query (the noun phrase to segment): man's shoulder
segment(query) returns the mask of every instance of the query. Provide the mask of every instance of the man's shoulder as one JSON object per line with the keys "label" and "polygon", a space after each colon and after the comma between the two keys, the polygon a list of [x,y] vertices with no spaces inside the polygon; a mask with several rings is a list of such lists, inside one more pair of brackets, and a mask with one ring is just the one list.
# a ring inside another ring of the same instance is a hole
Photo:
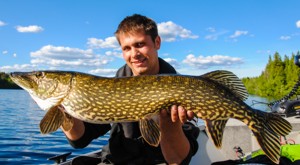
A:
{"label": "man's shoulder", "polygon": [[126,64],[123,65],[123,66],[118,69],[116,73],[116,77],[131,76],[133,75],[132,71],[128,65]]}
{"label": "man's shoulder", "polygon": [[173,66],[161,58],[157,58],[159,59],[159,65],[160,67],[159,74],[170,74],[168,73],[176,74],[177,72]]}

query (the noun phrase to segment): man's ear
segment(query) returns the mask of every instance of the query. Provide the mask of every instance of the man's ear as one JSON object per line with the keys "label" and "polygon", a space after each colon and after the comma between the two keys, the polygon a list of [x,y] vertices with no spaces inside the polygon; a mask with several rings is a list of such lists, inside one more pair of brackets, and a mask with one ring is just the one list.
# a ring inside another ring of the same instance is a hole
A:
{"label": "man's ear", "polygon": [[155,40],[155,43],[154,43],[157,50],[161,49],[160,48],[161,43],[161,39],[160,36],[157,36]]}

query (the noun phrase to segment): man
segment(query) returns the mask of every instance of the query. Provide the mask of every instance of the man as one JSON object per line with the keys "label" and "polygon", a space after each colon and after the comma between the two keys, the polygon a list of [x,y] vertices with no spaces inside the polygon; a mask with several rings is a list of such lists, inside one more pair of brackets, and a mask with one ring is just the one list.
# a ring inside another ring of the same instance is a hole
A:
{"label": "man", "polygon": [[[177,164],[188,164],[192,156],[197,151],[198,147],[196,140],[197,132],[195,136],[191,128],[196,128],[189,124],[182,125],[188,120],[192,119],[194,115],[192,111],[186,111],[183,107],[174,105],[168,110],[161,110],[159,117],[159,122],[161,134],[160,147],[153,147],[149,145],[142,139],[137,122],[127,123],[116,123],[111,126],[108,124],[93,124],[85,123],[79,120],[75,119],[73,128],[69,131],[64,132],[71,145],[76,148],[82,148],[88,145],[94,139],[106,133],[111,129],[111,135],[108,146],[104,147],[102,152],[101,159],[102,163],[108,162],[114,164],[156,164],[160,163]],[[157,26],[155,22],[147,17],[136,14],[131,16],[126,17],[119,25],[115,35],[121,47],[126,64],[118,70],[116,77],[162,74],[175,74],[176,72],[173,67],[158,57],[158,51],[160,48],[161,40],[158,34]]]}

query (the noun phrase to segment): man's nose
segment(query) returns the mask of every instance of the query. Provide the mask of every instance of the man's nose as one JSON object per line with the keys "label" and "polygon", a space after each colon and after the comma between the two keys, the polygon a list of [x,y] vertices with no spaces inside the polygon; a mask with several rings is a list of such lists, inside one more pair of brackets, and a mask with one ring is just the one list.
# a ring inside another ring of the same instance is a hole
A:
{"label": "man's nose", "polygon": [[140,52],[137,48],[133,48],[132,51],[132,56],[134,57],[138,57],[142,54]]}

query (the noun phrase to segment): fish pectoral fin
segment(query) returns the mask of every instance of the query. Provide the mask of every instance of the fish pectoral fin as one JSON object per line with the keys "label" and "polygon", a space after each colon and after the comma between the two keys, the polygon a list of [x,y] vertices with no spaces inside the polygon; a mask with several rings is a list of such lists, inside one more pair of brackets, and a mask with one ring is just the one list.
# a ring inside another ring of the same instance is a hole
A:
{"label": "fish pectoral fin", "polygon": [[214,143],[217,148],[221,148],[222,144],[222,142],[223,134],[226,123],[227,123],[228,119],[224,120],[205,120],[206,126],[206,130]]}
{"label": "fish pectoral fin", "polygon": [[62,111],[58,109],[58,106],[55,106],[48,110],[46,114],[40,122],[40,130],[42,134],[47,134],[56,131],[62,124],[64,120],[64,115]]}
{"label": "fish pectoral fin", "polygon": [[69,131],[73,126],[74,125],[74,121],[73,117],[66,113],[63,113],[64,117],[64,122],[63,120],[62,126],[65,131]]}
{"label": "fish pectoral fin", "polygon": [[159,126],[154,120],[150,118],[145,118],[147,119],[140,119],[139,125],[141,133],[141,134],[144,139],[149,145],[157,147],[159,145],[161,137],[161,133],[159,127]]}

